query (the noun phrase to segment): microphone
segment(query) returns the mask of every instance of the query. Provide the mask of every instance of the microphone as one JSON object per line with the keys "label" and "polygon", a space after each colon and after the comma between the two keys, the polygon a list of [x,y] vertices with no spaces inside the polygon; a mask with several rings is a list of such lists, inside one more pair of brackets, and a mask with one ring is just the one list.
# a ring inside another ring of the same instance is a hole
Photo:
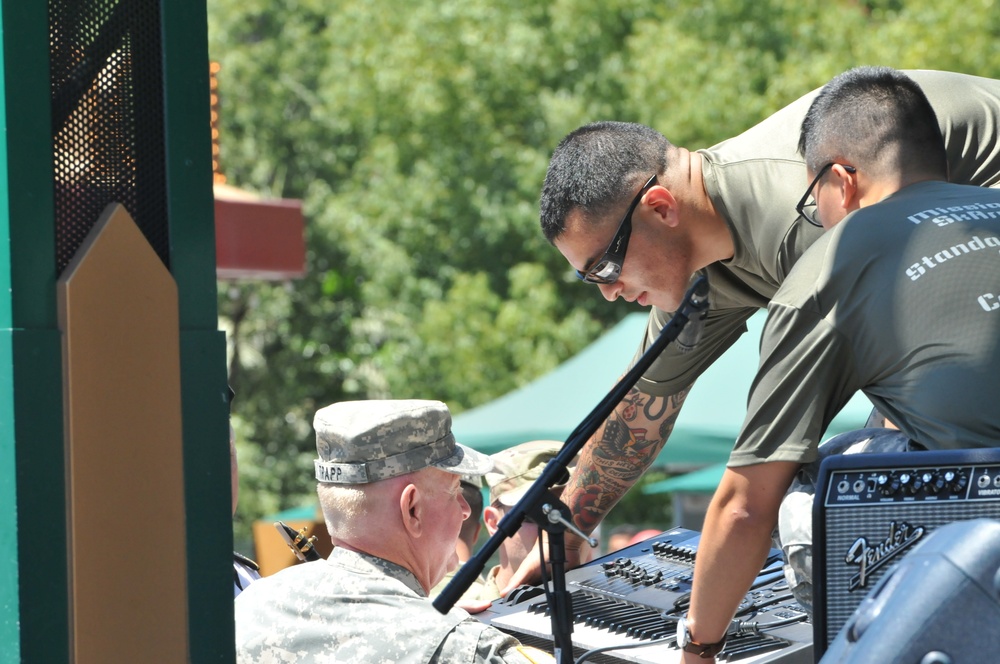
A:
{"label": "microphone", "polygon": [[709,287],[707,277],[701,276],[692,287],[685,302],[691,304],[690,308],[694,309],[694,313],[689,315],[688,320],[674,342],[678,352],[684,354],[693,350],[699,343],[703,334],[705,319],[707,315]]}

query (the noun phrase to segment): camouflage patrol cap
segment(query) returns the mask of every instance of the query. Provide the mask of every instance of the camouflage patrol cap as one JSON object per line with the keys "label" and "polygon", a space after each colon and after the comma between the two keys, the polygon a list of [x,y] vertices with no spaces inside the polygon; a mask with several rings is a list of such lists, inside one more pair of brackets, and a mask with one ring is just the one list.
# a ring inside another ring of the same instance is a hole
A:
{"label": "camouflage patrol cap", "polygon": [[314,422],[317,438],[318,459],[314,462],[316,479],[320,482],[342,484],[364,484],[386,479],[432,466],[455,474],[480,476],[492,468],[493,462],[488,456],[457,443],[451,431],[451,415],[446,405],[440,401],[420,400],[367,400],[339,402],[321,409],[315,415]]}
{"label": "camouflage patrol cap", "polygon": [[[490,504],[497,502],[506,506],[514,506],[523,496],[534,482],[539,478],[548,462],[560,452],[564,444],[563,442],[547,440],[537,440],[518,445],[492,455],[494,463],[494,469],[486,474],[484,478],[490,491]],[[558,494],[563,485],[557,485],[551,488]]]}

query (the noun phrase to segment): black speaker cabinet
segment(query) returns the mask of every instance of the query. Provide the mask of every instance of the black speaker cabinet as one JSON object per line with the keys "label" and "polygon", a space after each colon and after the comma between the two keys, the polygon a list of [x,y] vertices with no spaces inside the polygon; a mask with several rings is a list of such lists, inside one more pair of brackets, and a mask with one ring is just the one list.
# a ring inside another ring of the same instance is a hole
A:
{"label": "black speaker cabinet", "polygon": [[[950,523],[981,518],[1000,519],[1000,449],[985,449],[873,454],[834,455],[823,461],[818,480],[813,519],[814,651],[819,658],[877,582],[935,530]],[[908,583],[920,584],[922,579],[910,577]],[[933,602],[934,597],[924,597],[924,603]]]}
{"label": "black speaker cabinet", "polygon": [[881,578],[848,620],[825,653],[821,663],[858,662],[877,662],[881,664],[955,664],[996,661],[1000,654],[1000,607],[997,572],[1000,567],[1000,520],[976,519],[943,525],[927,537]]}

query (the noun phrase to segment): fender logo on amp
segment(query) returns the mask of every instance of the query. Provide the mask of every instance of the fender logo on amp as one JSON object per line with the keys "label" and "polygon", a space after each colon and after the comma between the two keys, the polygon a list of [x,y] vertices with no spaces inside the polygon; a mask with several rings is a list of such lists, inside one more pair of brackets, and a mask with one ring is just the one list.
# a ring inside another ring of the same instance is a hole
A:
{"label": "fender logo on amp", "polygon": [[905,522],[890,521],[888,536],[876,545],[872,547],[865,537],[859,537],[849,548],[844,561],[849,565],[857,565],[858,573],[849,579],[848,592],[867,588],[869,578],[874,572],[921,539],[925,533],[925,528],[921,526],[914,527]]}

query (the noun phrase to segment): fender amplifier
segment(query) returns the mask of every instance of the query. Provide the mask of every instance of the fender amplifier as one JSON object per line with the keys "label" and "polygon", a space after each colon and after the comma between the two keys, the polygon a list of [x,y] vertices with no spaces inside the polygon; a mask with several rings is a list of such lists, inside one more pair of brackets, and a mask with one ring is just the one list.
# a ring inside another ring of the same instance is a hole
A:
{"label": "fender amplifier", "polygon": [[816,487],[813,520],[814,653],[819,658],[876,583],[934,529],[953,522],[981,518],[1000,519],[1000,448],[874,454],[833,455],[823,461]]}
{"label": "fender amplifier", "polygon": [[997,594],[996,573],[1000,566],[1000,520],[974,519],[947,524],[937,529],[885,574],[863,600],[825,652],[822,662],[877,662],[881,664],[960,664],[964,662],[995,661],[1000,640],[1000,599]]}

